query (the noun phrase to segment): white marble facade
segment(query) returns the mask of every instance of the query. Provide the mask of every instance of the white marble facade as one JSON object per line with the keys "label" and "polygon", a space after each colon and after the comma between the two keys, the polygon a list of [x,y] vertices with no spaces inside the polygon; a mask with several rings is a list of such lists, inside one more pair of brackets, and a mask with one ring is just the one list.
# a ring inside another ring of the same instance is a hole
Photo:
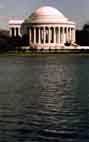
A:
{"label": "white marble facade", "polygon": [[25,20],[11,20],[8,22],[9,28],[9,35],[12,36],[17,37],[18,36],[22,36],[21,31],[21,26],[24,21]]}
{"label": "white marble facade", "polygon": [[[10,33],[11,37],[13,33],[15,36],[23,34],[29,33],[29,44],[32,48],[43,49],[47,49],[51,48],[53,49],[63,47],[66,42],[71,42],[71,43],[75,42],[75,23],[71,21],[70,21],[60,12],[57,9],[50,7],[45,6],[38,9],[29,16],[24,22],[22,21],[17,21],[17,23],[18,24],[14,24],[14,22],[16,23],[16,21],[15,21],[9,22]],[[22,34],[21,31],[21,26],[23,23],[22,30]],[[14,32],[12,31],[14,28]],[[18,30],[15,29],[19,28],[18,29]]]}
{"label": "white marble facade", "polygon": [[47,25],[41,26],[43,25],[38,26],[32,25],[32,26],[29,30],[29,42],[34,45],[34,47],[38,46],[38,48],[43,48],[43,46],[47,48],[49,48],[50,45],[53,48],[55,48],[55,46],[59,48],[59,46],[63,46],[65,44],[63,43],[69,42],[73,42],[71,43],[75,42],[75,30],[74,26],[69,27],[71,26],[61,25]]}

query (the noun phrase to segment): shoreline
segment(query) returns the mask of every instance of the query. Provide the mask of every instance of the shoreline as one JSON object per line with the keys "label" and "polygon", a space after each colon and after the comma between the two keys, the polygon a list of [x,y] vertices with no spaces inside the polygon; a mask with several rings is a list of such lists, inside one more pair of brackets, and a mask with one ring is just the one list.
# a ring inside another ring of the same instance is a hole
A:
{"label": "shoreline", "polygon": [[25,57],[26,56],[30,56],[28,57],[32,56],[36,56],[49,55],[49,56],[52,55],[89,55],[89,49],[60,49],[56,51],[51,51],[49,52],[45,51],[47,52],[43,51],[12,51],[14,52],[11,51],[0,53],[0,57],[5,56],[19,56],[17,57],[21,56]]}

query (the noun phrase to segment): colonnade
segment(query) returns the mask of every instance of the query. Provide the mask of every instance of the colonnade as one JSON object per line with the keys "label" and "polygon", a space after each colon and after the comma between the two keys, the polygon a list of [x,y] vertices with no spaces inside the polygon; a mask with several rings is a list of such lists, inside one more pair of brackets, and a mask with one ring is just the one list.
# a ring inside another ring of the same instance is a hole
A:
{"label": "colonnade", "polygon": [[56,44],[63,44],[67,42],[75,42],[75,28],[73,27],[38,27],[32,26],[31,28],[30,26],[29,33],[29,38],[31,39],[29,39],[31,43],[36,44],[51,44],[51,43],[55,45]]}
{"label": "colonnade", "polygon": [[10,31],[9,29],[10,33],[10,36],[15,36],[13,37],[21,36],[21,27],[10,27]]}

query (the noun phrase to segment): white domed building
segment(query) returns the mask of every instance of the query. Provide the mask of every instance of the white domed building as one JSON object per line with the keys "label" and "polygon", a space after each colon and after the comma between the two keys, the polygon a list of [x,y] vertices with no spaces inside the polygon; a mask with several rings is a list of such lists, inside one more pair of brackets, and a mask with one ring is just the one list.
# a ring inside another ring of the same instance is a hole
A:
{"label": "white domed building", "polygon": [[59,11],[55,8],[46,6],[39,8],[34,12],[25,20],[24,21],[21,27],[22,27],[22,34],[30,33],[29,34],[29,44],[32,48],[41,49],[58,49],[63,48],[65,43],[70,42],[72,43],[75,42],[75,23],[71,21],[70,21]]}

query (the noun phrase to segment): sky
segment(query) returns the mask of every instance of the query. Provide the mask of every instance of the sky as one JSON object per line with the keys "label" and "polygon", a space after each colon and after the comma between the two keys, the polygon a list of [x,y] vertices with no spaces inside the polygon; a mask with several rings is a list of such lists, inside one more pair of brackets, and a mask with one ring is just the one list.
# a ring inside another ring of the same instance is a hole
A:
{"label": "sky", "polygon": [[33,12],[38,8],[42,6],[51,6],[56,8],[61,12],[67,17],[71,20],[75,22],[77,26],[77,28],[82,28],[82,27],[85,23],[89,22],[89,0],[0,0],[0,28],[4,29],[8,29],[8,20],[11,19],[24,19],[26,18]]}

